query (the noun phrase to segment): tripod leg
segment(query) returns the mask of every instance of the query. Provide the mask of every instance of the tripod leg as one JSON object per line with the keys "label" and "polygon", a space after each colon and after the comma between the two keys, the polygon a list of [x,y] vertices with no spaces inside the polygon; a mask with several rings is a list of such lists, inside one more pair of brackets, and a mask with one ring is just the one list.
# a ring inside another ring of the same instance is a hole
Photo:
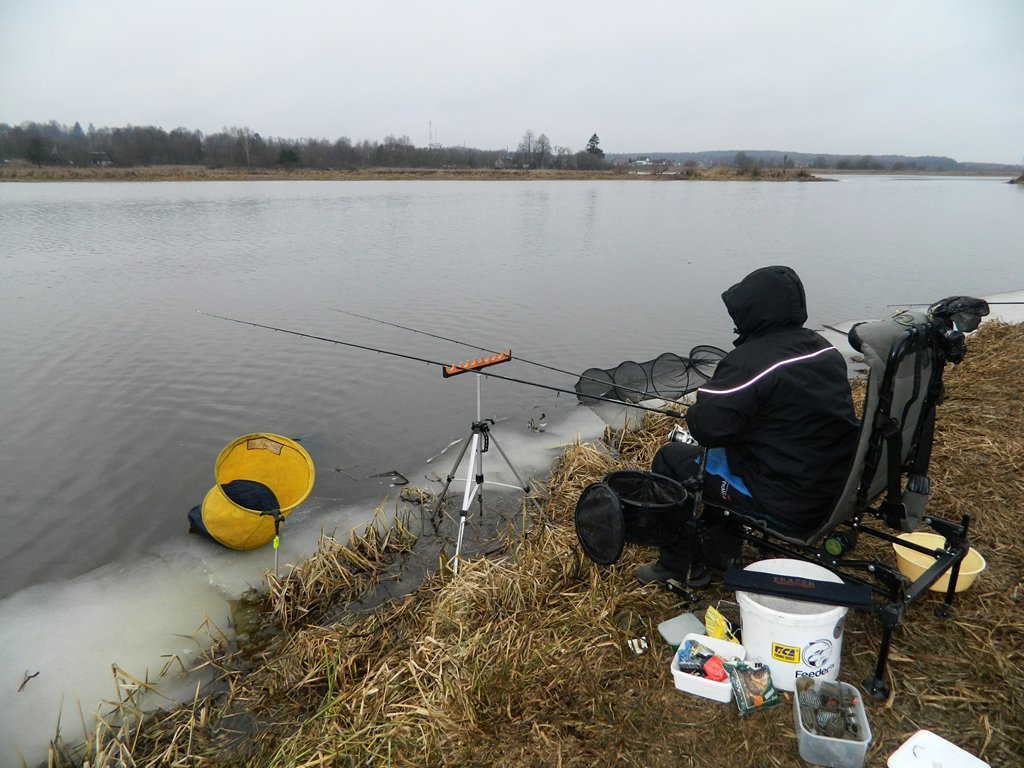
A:
{"label": "tripod leg", "polygon": [[471,434],[463,442],[457,457],[451,470],[447,476],[445,483],[441,492],[438,497],[434,512],[435,519],[440,513],[441,507],[447,495],[451,482],[455,478],[457,470],[463,459],[468,447],[470,446],[471,441],[475,435]]}
{"label": "tripod leg", "polygon": [[457,575],[461,551],[463,543],[468,511],[472,503],[474,493],[479,491],[479,485],[474,485],[474,468],[479,455],[480,435],[474,431],[470,441],[471,448],[462,505],[460,513],[459,527],[453,564],[453,573]]}

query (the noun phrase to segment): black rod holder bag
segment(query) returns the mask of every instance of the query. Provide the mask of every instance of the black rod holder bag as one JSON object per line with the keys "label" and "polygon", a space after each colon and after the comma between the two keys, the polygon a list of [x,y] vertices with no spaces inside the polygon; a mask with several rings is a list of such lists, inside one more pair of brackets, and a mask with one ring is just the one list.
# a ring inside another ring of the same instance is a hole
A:
{"label": "black rod holder bag", "polygon": [[687,491],[680,483],[668,477],[650,472],[620,471],[607,474],[601,482],[591,484],[581,494],[575,509],[575,522],[577,535],[586,555],[598,565],[610,565],[618,560],[626,542],[642,546],[662,546],[674,543],[680,537],[686,517],[684,510],[687,499]]}

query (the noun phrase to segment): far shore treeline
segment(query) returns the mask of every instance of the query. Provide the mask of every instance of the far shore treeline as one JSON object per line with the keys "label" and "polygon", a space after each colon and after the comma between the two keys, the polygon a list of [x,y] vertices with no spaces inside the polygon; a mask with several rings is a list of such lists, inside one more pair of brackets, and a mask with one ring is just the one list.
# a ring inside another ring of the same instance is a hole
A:
{"label": "far shore treeline", "polygon": [[586,148],[576,151],[568,146],[554,145],[545,134],[526,129],[515,148],[481,149],[432,143],[424,147],[414,145],[408,136],[386,136],[382,141],[310,138],[293,139],[266,137],[248,127],[233,127],[209,134],[181,127],[168,131],[155,126],[83,127],[77,122],[71,127],[52,121],[45,123],[25,122],[15,126],[0,122],[0,164],[25,163],[37,166],[80,167],[131,167],[165,165],[229,168],[363,169],[372,168],[541,169],[595,171],[614,166],[676,166],[691,169],[729,167],[748,172],[760,169],[791,169],[795,168],[887,172],[990,173],[1020,173],[1020,166],[966,162],[935,156],[866,156],[751,150],[730,150],[695,152],[604,153],[597,133],[580,139]]}
{"label": "far shore treeline", "polygon": [[415,146],[407,136],[388,136],[382,141],[363,140],[356,143],[346,137],[331,140],[310,138],[294,139],[266,137],[247,127],[233,127],[211,134],[179,127],[169,132],[153,125],[83,129],[79,122],[70,128],[52,121],[46,124],[27,122],[17,126],[0,123],[0,162],[20,160],[36,165],[109,166],[195,165],[210,168],[277,168],[282,167],[322,169],[403,168],[548,168],[593,171],[606,165],[597,134],[591,136],[584,151],[574,152],[567,147],[553,146],[545,135],[526,131],[516,149],[487,150],[458,146]]}

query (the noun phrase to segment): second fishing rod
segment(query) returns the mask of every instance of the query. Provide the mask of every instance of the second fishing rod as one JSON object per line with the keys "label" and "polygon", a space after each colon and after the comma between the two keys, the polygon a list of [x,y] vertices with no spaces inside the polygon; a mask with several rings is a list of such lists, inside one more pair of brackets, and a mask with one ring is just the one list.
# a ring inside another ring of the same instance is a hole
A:
{"label": "second fishing rod", "polygon": [[[243,325],[348,347],[441,367],[443,375],[450,376],[470,372],[483,376],[525,385],[574,396],[579,396],[576,391],[547,384],[499,374],[484,369],[492,365],[513,359],[510,350],[495,352],[487,350],[491,357],[457,363],[448,363],[413,355],[343,340],[211,313],[198,311],[198,314]],[[587,399],[595,400],[676,418],[684,418],[682,412],[667,408],[659,408],[598,395],[586,395]]]}

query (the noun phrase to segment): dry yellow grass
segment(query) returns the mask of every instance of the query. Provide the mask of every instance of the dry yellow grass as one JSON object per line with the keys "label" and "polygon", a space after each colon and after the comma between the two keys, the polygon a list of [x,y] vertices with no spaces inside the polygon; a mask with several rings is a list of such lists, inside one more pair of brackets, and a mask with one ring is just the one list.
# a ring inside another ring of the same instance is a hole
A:
{"label": "dry yellow grass", "polygon": [[[414,591],[379,605],[380,587],[401,582],[426,538],[412,506],[395,527],[379,522],[345,542],[324,539],[317,555],[279,580],[271,577],[261,605],[264,645],[240,651],[220,643],[210,655],[220,682],[185,706],[105,731],[99,739],[106,754],[130,755],[124,763],[94,761],[89,764],[221,766],[672,766],[801,766],[789,703],[740,719],[735,707],[682,694],[674,688],[668,668],[672,650],[659,639],[656,624],[687,609],[675,595],[636,583],[632,570],[653,553],[633,547],[610,569],[597,568],[582,556],[571,519],[581,489],[615,468],[646,468],[669,426],[660,416],[636,432],[608,433],[600,444],[576,444],[567,449],[536,494],[550,523],[532,512],[526,531],[508,529],[504,554],[464,561],[456,578],[440,560]],[[1024,505],[1024,418],[1020,404],[1024,326],[986,324],[970,342],[967,360],[947,373],[948,398],[941,406],[931,475],[935,485],[929,512],[953,519],[972,513],[972,541],[990,565],[970,591],[959,595],[951,621],[932,614],[942,598],[934,592],[913,607],[895,635],[888,671],[891,698],[867,710],[874,737],[866,765],[883,766],[888,755],[919,728],[934,730],[997,767],[1019,766],[1024,734],[1020,691],[1024,690],[1024,561],[1019,522]],[[857,683],[872,672],[880,631],[875,619],[852,613],[846,625],[841,679]],[[652,651],[638,657],[627,648],[627,640],[641,635],[651,639]],[[733,595],[712,587],[705,601],[728,609]]]}

